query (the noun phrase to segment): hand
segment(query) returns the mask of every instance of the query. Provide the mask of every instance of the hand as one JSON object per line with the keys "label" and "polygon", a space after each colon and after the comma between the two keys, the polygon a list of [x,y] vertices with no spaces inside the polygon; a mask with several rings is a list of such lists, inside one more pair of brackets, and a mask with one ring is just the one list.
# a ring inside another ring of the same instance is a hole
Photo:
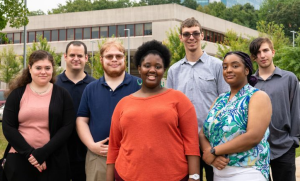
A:
{"label": "hand", "polygon": [[211,164],[214,160],[216,157],[215,155],[214,157],[214,155],[210,153],[211,148],[207,148],[206,150],[203,150],[203,154],[202,159],[207,163],[205,164],[211,165]]}
{"label": "hand", "polygon": [[40,165],[33,155],[30,155],[30,157],[28,159],[29,162],[41,172],[44,170],[46,170],[47,166],[46,167],[46,162],[44,162]]}
{"label": "hand", "polygon": [[221,170],[225,168],[229,162],[229,158],[225,158],[224,156],[217,156],[213,162],[212,163],[213,166],[219,170]]}
{"label": "hand", "polygon": [[109,139],[110,138],[107,138],[103,140],[95,143],[91,148],[89,148],[92,152],[96,154],[101,156],[105,156],[106,158],[108,151],[108,145],[105,145],[105,143],[107,143]]}
{"label": "hand", "polygon": [[[190,178],[189,177],[188,181],[196,181],[194,179]],[[199,178],[198,180],[200,180]]]}

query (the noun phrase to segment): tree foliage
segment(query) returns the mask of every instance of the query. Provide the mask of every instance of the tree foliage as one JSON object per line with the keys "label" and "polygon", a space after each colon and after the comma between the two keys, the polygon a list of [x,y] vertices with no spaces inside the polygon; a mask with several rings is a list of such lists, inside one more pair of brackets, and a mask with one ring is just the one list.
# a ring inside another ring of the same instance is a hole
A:
{"label": "tree foliage", "polygon": [[216,55],[221,58],[225,56],[225,54],[231,51],[242,51],[249,54],[249,46],[250,42],[255,38],[253,37],[248,36],[248,38],[243,38],[242,34],[238,35],[235,31],[231,30],[228,30],[225,35],[224,42],[216,45],[219,47]]}
{"label": "tree foliage", "polygon": [[61,61],[62,53],[55,53],[55,48],[51,48],[51,47],[48,43],[47,39],[46,38],[42,38],[42,36],[39,36],[38,38],[39,42],[33,42],[31,47],[27,47],[27,52],[26,56],[27,64],[28,64],[29,57],[32,53],[33,52],[37,50],[43,50],[48,52],[53,56],[55,64],[54,69],[56,70],[56,74],[58,74],[62,72],[63,70],[60,66]]}
{"label": "tree foliage", "polygon": [[3,48],[3,50],[0,54],[0,61],[1,59],[0,68],[0,81],[7,83],[8,83],[19,73],[22,68],[22,62],[21,62],[23,58],[16,55],[14,52],[13,46],[9,46],[6,50],[6,48]]}
{"label": "tree foliage", "polygon": [[258,11],[254,9],[254,8],[251,4],[247,3],[243,5],[238,4],[228,8],[221,2],[213,2],[215,3],[210,3],[206,6],[202,7],[203,6],[198,6],[197,10],[204,13],[230,21],[234,23],[238,24],[254,29],[256,28],[256,23],[258,20]]}
{"label": "tree foliage", "polygon": [[300,27],[300,1],[298,0],[265,0],[261,6],[258,15],[259,13],[259,19],[268,22],[275,22],[278,24],[282,24],[284,28],[285,35],[290,38],[291,41],[292,37],[292,33],[289,31],[297,31]]}
{"label": "tree foliage", "polygon": [[4,29],[6,26],[8,22],[9,24],[9,26],[12,27],[18,28],[20,27],[28,24],[28,19],[26,15],[27,15],[28,11],[24,4],[23,0],[0,0],[0,30]]}
{"label": "tree foliage", "polygon": [[45,13],[41,10],[40,9],[36,11],[30,11],[28,14],[28,16],[32,16],[45,15]]}
{"label": "tree foliage", "polygon": [[196,10],[196,9],[198,5],[196,1],[194,0],[184,0],[182,4],[183,6]]}

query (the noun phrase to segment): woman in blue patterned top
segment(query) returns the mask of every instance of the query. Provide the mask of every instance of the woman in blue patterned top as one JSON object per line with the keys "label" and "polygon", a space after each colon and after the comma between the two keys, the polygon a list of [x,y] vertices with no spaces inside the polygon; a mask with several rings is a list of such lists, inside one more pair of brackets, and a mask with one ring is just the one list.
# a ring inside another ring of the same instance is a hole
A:
{"label": "woman in blue patterned top", "polygon": [[214,171],[214,181],[255,181],[253,180],[262,181],[268,180],[269,174],[269,145],[267,141],[269,133],[268,127],[271,119],[272,110],[271,101],[266,93],[253,87],[257,81],[256,77],[251,76],[253,71],[252,64],[249,56],[245,53],[236,51],[227,53],[224,58],[223,65],[223,74],[225,81],[230,85],[231,91],[220,95],[215,101],[211,108],[200,133],[200,142],[203,153],[203,160],[208,164],[213,165]]}

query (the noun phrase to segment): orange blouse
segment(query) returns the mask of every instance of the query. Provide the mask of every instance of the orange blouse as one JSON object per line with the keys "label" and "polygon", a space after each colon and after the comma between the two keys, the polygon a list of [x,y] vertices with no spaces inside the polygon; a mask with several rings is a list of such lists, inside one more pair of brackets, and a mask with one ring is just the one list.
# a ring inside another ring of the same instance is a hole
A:
{"label": "orange blouse", "polygon": [[200,156],[197,119],[194,107],[189,99],[182,93],[173,89],[169,89],[162,93],[145,98],[135,97],[131,95],[124,98],[119,102],[114,111],[112,119],[109,142],[109,149],[108,153],[107,164],[111,164],[115,163],[115,167],[121,178],[127,181],[168,180],[180,180],[188,174],[188,165],[186,155],[193,155]]}

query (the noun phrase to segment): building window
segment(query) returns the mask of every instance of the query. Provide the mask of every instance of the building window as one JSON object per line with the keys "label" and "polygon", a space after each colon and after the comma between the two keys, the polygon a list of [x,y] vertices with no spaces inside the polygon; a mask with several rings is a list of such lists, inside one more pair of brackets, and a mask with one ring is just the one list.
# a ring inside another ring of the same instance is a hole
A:
{"label": "building window", "polygon": [[67,29],[67,40],[74,40],[74,29],[73,28],[71,29]]}
{"label": "building window", "polygon": [[66,39],[66,30],[64,29],[60,30],[59,31],[59,41],[65,41]]}
{"label": "building window", "polygon": [[[134,25],[132,24],[130,25],[126,25],[126,29],[130,29],[130,36],[134,36]],[[125,35],[127,38],[127,35],[128,31],[124,32],[126,33]]]}
{"label": "building window", "polygon": [[143,26],[145,26],[144,35],[152,35],[152,23],[148,23]]}
{"label": "building window", "polygon": [[109,26],[109,37],[114,37],[112,36],[116,37],[116,26],[115,25],[113,26]]}
{"label": "building window", "polygon": [[58,41],[58,30],[52,30],[51,33],[51,41]]}
{"label": "building window", "polygon": [[108,37],[108,27],[107,26],[105,27],[100,27],[100,38],[104,38]]}
{"label": "building window", "polygon": [[44,31],[44,39],[45,37],[47,41],[50,41],[50,30],[46,30],[48,31]]}
{"label": "building window", "polygon": [[[84,35],[83,39],[91,39],[91,28],[84,28],[84,32],[83,37]],[[99,30],[98,29],[98,31],[99,31]]]}
{"label": "building window", "polygon": [[35,41],[35,32],[28,32],[28,42],[30,43]]}
{"label": "building window", "polygon": [[81,40],[82,38],[82,28],[76,28],[75,31],[75,40]]}
{"label": "building window", "polygon": [[98,39],[99,37],[99,27],[92,27],[92,39]]}
{"label": "building window", "polygon": [[20,33],[14,33],[14,42],[12,43],[20,43],[21,39],[20,37]]}
{"label": "building window", "polygon": [[23,40],[24,42],[23,32],[20,33],[21,35],[20,43],[24,43]]}
{"label": "building window", "polygon": [[135,36],[143,36],[143,24],[136,24],[135,27]]}
{"label": "building window", "polygon": [[118,25],[118,37],[125,37],[125,31],[124,28],[125,30],[125,25]]}
{"label": "building window", "polygon": [[11,43],[13,43],[13,33],[8,33],[7,35],[9,45]]}
{"label": "building window", "polygon": [[43,31],[37,31],[36,34],[36,40],[34,41],[39,42],[39,39],[40,37],[43,38]]}

